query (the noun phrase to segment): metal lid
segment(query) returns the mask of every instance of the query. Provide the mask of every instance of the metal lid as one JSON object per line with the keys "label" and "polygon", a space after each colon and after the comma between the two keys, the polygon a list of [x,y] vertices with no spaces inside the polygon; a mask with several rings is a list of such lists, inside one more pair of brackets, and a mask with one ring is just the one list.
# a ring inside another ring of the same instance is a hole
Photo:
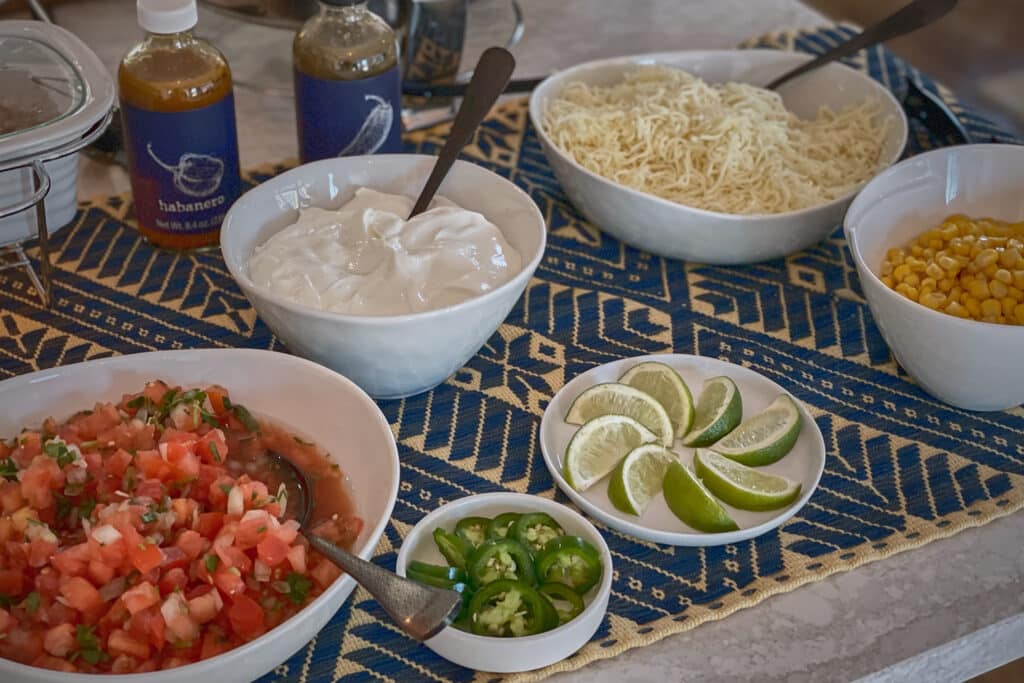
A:
{"label": "metal lid", "polygon": [[29,21],[0,21],[0,162],[47,152],[83,135],[105,117],[113,104],[114,86],[111,77],[94,53],[72,34],[61,28],[41,22]]}

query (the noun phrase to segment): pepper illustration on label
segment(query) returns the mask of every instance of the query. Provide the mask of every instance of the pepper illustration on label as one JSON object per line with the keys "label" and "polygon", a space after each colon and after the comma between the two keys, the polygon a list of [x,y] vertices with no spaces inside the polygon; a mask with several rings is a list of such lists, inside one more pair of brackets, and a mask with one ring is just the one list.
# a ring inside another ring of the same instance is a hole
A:
{"label": "pepper illustration on label", "polygon": [[225,165],[222,160],[212,156],[203,154],[185,153],[180,156],[177,165],[171,165],[161,160],[154,151],[150,141],[146,146],[149,155],[159,166],[173,175],[174,187],[183,194],[194,197],[205,197],[214,193],[219,189],[224,173]]}
{"label": "pepper illustration on label", "polygon": [[377,95],[368,94],[364,96],[364,101],[375,102],[373,109],[364,121],[354,139],[338,153],[338,156],[352,156],[373,154],[378,151],[387,139],[393,123],[394,113],[392,105]]}

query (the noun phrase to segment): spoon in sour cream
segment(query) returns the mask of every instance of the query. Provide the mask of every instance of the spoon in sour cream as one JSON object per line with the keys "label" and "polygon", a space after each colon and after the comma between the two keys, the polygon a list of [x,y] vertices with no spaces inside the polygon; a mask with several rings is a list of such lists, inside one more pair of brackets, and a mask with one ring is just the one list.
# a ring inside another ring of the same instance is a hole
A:
{"label": "spoon in sour cream", "polygon": [[314,503],[311,486],[302,470],[279,452],[266,451],[282,482],[287,495],[286,512],[297,521],[310,546],[332,561],[369,592],[396,624],[408,635],[419,641],[428,639],[450,624],[457,615],[462,605],[462,595],[455,591],[420,584],[363,559],[331,542],[310,532],[307,524],[311,521]]}
{"label": "spoon in sour cream", "polygon": [[447,140],[439,153],[433,169],[410,214],[410,219],[426,210],[461,151],[469,141],[498,98],[506,89],[515,67],[515,60],[510,52],[500,47],[490,47],[481,55],[450,130]]}

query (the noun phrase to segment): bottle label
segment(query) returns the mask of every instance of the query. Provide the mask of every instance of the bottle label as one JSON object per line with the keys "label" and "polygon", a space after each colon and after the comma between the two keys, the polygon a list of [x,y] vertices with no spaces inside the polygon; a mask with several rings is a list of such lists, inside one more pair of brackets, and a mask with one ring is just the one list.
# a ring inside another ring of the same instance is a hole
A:
{"label": "bottle label", "polygon": [[398,67],[366,79],[345,81],[323,79],[310,76],[295,70],[294,77],[300,161],[304,163],[325,158],[399,152],[401,148],[401,87]]}
{"label": "bottle label", "polygon": [[218,102],[195,110],[180,112],[152,112],[121,102],[126,146],[136,211],[139,223],[151,229],[174,234],[193,234],[213,232],[218,230],[229,208],[241,193],[241,186],[233,96],[229,95]]}

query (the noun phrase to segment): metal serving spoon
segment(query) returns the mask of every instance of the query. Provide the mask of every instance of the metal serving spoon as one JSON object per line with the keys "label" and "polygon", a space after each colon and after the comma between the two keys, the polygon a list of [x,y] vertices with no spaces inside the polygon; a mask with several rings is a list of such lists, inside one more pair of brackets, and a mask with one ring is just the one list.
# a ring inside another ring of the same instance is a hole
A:
{"label": "metal serving spoon", "polygon": [[904,35],[928,25],[944,16],[956,6],[958,0],[914,0],[893,14],[873,25],[814,59],[778,77],[764,87],[769,90],[774,90],[791,79],[829,63],[846,57],[858,51]]}
{"label": "metal serving spoon", "polygon": [[315,504],[309,483],[304,473],[287,458],[276,452],[268,451],[267,455],[276,464],[287,492],[287,510],[298,522],[310,546],[329,559],[365,588],[391,618],[406,634],[419,641],[428,639],[443,629],[454,619],[462,605],[462,597],[458,592],[424,585],[405,578],[365,560],[326,540],[311,533],[307,526]]}
{"label": "metal serving spoon", "polygon": [[426,210],[438,189],[463,148],[472,138],[474,133],[508,84],[515,67],[515,61],[511,53],[501,47],[491,47],[484,51],[477,64],[445,143],[438,155],[435,165],[409,216],[410,219]]}

